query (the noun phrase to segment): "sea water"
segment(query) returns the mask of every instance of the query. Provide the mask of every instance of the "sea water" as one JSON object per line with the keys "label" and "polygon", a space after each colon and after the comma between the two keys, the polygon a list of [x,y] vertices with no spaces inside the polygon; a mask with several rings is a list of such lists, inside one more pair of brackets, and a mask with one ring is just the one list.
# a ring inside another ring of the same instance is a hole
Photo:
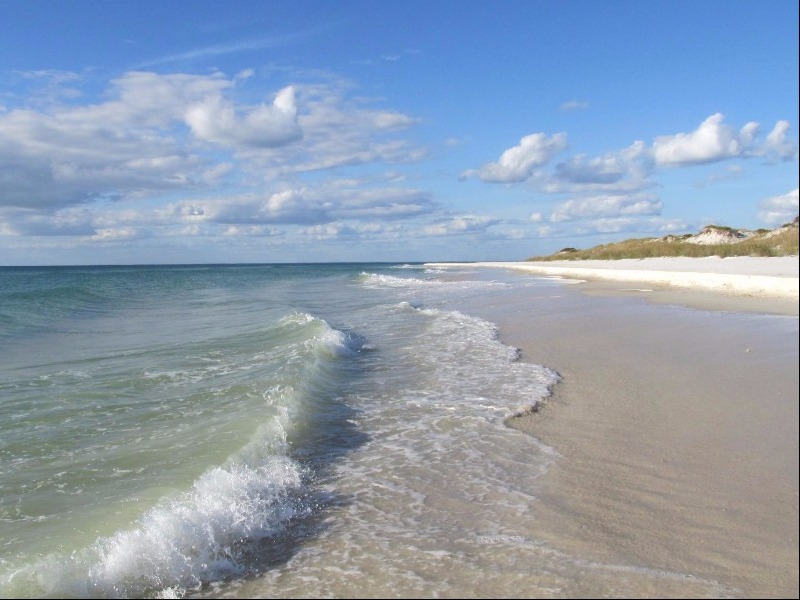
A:
{"label": "sea water", "polygon": [[672,576],[616,565],[596,565],[559,553],[536,535],[536,483],[554,459],[554,451],[506,424],[507,417],[536,408],[560,377],[551,367],[521,362],[516,349],[500,343],[495,326],[465,310],[489,294],[515,293],[522,286],[557,287],[552,280],[425,269],[423,265],[375,264],[0,268],[0,597],[522,597],[593,593],[608,580],[657,580]]}

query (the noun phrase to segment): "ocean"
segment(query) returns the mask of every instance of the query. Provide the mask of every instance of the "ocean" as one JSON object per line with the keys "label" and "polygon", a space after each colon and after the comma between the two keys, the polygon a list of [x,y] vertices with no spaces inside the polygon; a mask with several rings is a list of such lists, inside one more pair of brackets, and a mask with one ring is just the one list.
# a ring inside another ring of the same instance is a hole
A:
{"label": "ocean", "polygon": [[509,417],[537,408],[560,378],[550,367],[521,361],[518,350],[499,341],[496,325],[473,315],[485,299],[564,285],[556,280],[464,268],[438,272],[417,264],[268,264],[248,265],[0,268],[0,598],[345,597],[555,597],[618,591],[630,582],[639,591],[674,575],[621,565],[601,565],[563,554],[537,535],[536,507],[539,482],[557,456],[554,450],[506,424]]}

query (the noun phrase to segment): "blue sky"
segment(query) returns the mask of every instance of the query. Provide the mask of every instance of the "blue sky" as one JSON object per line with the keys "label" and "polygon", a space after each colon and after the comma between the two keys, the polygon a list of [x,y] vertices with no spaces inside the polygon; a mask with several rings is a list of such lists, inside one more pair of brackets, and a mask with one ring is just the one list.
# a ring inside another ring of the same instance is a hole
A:
{"label": "blue sky", "polygon": [[798,5],[796,1],[466,1],[145,1],[0,0],[0,265],[350,261],[510,260],[629,238],[695,232],[708,223],[749,228],[776,227],[798,214]]}

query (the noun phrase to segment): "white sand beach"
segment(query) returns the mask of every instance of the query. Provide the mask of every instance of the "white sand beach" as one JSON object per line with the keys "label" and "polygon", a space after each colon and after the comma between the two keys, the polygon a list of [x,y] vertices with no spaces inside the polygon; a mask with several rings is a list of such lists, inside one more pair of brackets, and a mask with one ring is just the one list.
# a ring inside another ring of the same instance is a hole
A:
{"label": "white sand beach", "polygon": [[700,308],[793,315],[797,317],[800,296],[799,273],[800,262],[797,256],[784,257],[735,257],[626,259],[611,261],[589,260],[582,261],[441,263],[428,263],[429,267],[465,266],[485,268],[502,268],[550,277],[571,279],[588,285],[581,286],[584,291],[600,295],[620,293],[648,296],[648,300],[655,302],[681,304]]}
{"label": "white sand beach", "polygon": [[[535,515],[545,538],[557,549],[584,560],[690,574],[698,580],[717,582],[725,597],[786,598],[798,596],[798,385],[797,256],[784,259],[651,259],[639,261],[540,263],[480,263],[472,266],[503,268],[592,281],[504,299],[487,298],[477,314],[499,324],[502,340],[521,349],[522,359],[554,368],[563,378],[540,411],[511,420],[510,425],[529,433],[554,448],[560,457],[545,478]],[[664,589],[638,589],[638,597],[664,597]]]}
{"label": "white sand beach", "polygon": [[[675,257],[602,261],[598,260],[537,262],[530,261],[510,262],[484,262],[470,263],[471,266],[515,269],[542,275],[579,279],[594,279],[646,283],[674,287],[706,290],[735,295],[750,295],[797,300],[799,296],[798,280],[800,260],[796,257],[721,257],[693,258]],[[430,266],[441,266],[446,263],[435,263]]]}

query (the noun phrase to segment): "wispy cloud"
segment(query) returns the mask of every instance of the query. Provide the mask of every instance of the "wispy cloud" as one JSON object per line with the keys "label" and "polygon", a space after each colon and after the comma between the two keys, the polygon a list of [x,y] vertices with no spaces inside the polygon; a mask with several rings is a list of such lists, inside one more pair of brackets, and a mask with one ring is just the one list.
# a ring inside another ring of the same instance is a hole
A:
{"label": "wispy cloud", "polygon": [[402,60],[409,56],[420,54],[420,50],[413,48],[408,48],[394,53],[381,55],[379,59],[373,58],[351,60],[351,64],[354,64],[364,66],[371,66],[386,63],[394,63]]}
{"label": "wispy cloud", "polygon": [[585,110],[589,108],[589,103],[585,101],[577,100],[571,100],[561,104],[559,108],[562,111],[568,111]]}
{"label": "wispy cloud", "polygon": [[316,27],[304,31],[267,37],[239,40],[231,42],[212,45],[160,57],[134,65],[134,69],[144,68],[171,63],[183,62],[212,57],[285,46],[317,34],[327,27]]}

